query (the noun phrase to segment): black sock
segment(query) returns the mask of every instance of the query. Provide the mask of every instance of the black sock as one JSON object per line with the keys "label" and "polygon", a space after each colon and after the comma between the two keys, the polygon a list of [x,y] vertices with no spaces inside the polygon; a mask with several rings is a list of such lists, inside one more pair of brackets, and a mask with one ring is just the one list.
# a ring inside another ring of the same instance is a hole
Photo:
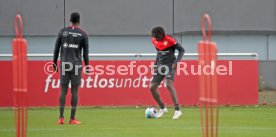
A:
{"label": "black sock", "polygon": [[162,109],[166,108],[165,107],[163,103],[162,103],[158,106]]}
{"label": "black sock", "polygon": [[179,104],[175,104],[174,106],[176,111],[179,111],[180,109]]}
{"label": "black sock", "polygon": [[70,118],[73,119],[75,119],[76,109],[71,108],[73,109],[71,109],[71,114]]}

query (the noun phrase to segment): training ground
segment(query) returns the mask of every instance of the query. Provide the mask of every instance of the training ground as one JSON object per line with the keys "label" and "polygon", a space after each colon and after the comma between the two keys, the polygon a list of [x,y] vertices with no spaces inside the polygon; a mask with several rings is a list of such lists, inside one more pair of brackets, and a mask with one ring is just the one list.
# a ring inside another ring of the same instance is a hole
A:
{"label": "training ground", "polygon": [[[108,108],[86,107],[79,107],[77,114],[77,118],[83,123],[80,125],[71,125],[67,124],[70,113],[69,107],[65,112],[66,124],[62,125],[57,125],[58,112],[58,108],[35,108],[29,110],[29,119],[27,136],[30,137],[201,137],[200,118],[199,107],[183,107],[182,109],[184,116],[177,120],[172,120],[173,108],[169,108],[169,113],[159,119],[147,119],[144,115],[145,107],[133,108],[135,107],[119,108]],[[219,137],[275,137],[276,133],[276,108],[272,106],[252,107],[224,107],[220,108],[220,118]],[[0,109],[0,137],[15,137],[14,117],[14,113],[12,109]]]}

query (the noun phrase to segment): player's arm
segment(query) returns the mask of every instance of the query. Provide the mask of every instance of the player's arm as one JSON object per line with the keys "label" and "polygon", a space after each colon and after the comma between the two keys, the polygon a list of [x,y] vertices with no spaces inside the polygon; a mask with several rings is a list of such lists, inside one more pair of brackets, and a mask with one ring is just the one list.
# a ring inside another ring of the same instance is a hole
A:
{"label": "player's arm", "polygon": [[174,63],[173,64],[173,68],[175,69],[177,65],[177,64],[182,58],[185,52],[184,48],[172,37],[170,35],[168,38],[169,43],[172,43],[175,48],[175,49],[179,51],[178,55]]}
{"label": "player's arm", "polygon": [[154,63],[155,67],[158,63],[158,51],[157,49],[156,58]]}
{"label": "player's arm", "polygon": [[59,54],[59,52],[61,44],[61,38],[62,40],[60,33],[61,33],[60,31],[56,40],[55,45],[53,57],[53,64],[54,70],[57,70],[56,66],[57,68],[57,62]]}
{"label": "player's arm", "polygon": [[158,51],[157,49],[156,58],[153,66],[151,66],[151,69],[150,67],[151,71],[153,71],[154,72],[157,67],[158,63]]}
{"label": "player's arm", "polygon": [[179,52],[177,57],[174,63],[175,66],[174,66],[176,69],[177,64],[182,58],[185,52],[185,49],[178,43],[176,43],[174,47],[175,47],[175,50],[176,48]]}
{"label": "player's arm", "polygon": [[84,35],[83,48],[83,57],[84,63],[86,67],[85,68],[85,74],[89,74],[89,67],[88,69],[89,61],[89,54],[88,56],[89,52],[89,47],[88,36],[86,35]]}
{"label": "player's arm", "polygon": [[88,56],[89,52],[89,44],[87,35],[86,34],[84,38],[83,49],[83,56],[84,62],[86,66],[89,65],[89,54]]}
{"label": "player's arm", "polygon": [[[154,63],[154,67],[153,65],[151,69],[154,70],[156,67],[158,63],[158,49],[156,48],[157,53],[156,54],[156,58]],[[153,45],[155,45],[156,39],[155,38],[151,38],[153,39],[151,40]]]}

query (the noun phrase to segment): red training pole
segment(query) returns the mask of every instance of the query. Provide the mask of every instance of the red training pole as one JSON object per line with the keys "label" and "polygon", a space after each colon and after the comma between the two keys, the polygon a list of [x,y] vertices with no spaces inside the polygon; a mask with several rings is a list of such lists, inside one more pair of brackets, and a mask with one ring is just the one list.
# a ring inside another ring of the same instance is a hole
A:
{"label": "red training pole", "polygon": [[[201,73],[199,77],[199,99],[200,107],[201,125],[202,137],[218,137],[218,132],[219,110],[218,101],[217,78],[217,73],[215,72],[217,65],[217,48],[216,43],[212,42],[212,23],[211,18],[208,14],[204,14],[202,18],[202,28],[203,40],[198,43],[198,51],[199,55],[198,59],[199,69]],[[206,20],[208,23],[208,33],[206,34],[205,24]],[[206,69],[207,65],[209,67],[209,72],[207,72],[208,69]],[[214,109],[216,109],[216,113],[214,113]]]}
{"label": "red training pole", "polygon": [[[27,45],[27,41],[22,36],[23,26],[22,19],[21,15],[16,15],[14,23],[16,36],[13,40],[12,42],[13,56],[13,64],[12,62],[13,68],[13,92],[14,98],[13,96],[15,118],[16,130],[16,137],[26,137],[27,121],[28,114],[27,93]],[[19,27],[18,29],[18,25],[19,23]]]}

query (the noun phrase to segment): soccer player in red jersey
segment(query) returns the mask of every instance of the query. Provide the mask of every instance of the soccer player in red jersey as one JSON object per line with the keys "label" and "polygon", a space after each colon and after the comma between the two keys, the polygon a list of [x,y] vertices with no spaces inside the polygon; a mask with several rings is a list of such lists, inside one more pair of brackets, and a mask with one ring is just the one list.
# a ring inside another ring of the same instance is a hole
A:
{"label": "soccer player in red jersey", "polygon": [[[150,90],[152,94],[153,97],[158,104],[160,108],[160,109],[158,113],[158,118],[163,116],[168,111],[161,99],[159,95],[158,88],[158,87],[163,80],[165,77],[166,79],[166,87],[170,93],[172,99],[174,104],[175,110],[174,114],[172,119],[178,119],[182,114],[182,113],[179,106],[177,94],[173,84],[174,78],[174,74],[176,70],[177,66],[177,63],[181,60],[183,56],[185,51],[183,47],[172,37],[168,35],[166,35],[164,30],[162,27],[158,26],[153,28],[151,33],[152,35],[152,43],[155,47],[157,51],[157,54],[155,63],[155,67],[154,71],[153,78],[151,81]],[[179,51],[177,58],[175,56],[175,50]]]}

